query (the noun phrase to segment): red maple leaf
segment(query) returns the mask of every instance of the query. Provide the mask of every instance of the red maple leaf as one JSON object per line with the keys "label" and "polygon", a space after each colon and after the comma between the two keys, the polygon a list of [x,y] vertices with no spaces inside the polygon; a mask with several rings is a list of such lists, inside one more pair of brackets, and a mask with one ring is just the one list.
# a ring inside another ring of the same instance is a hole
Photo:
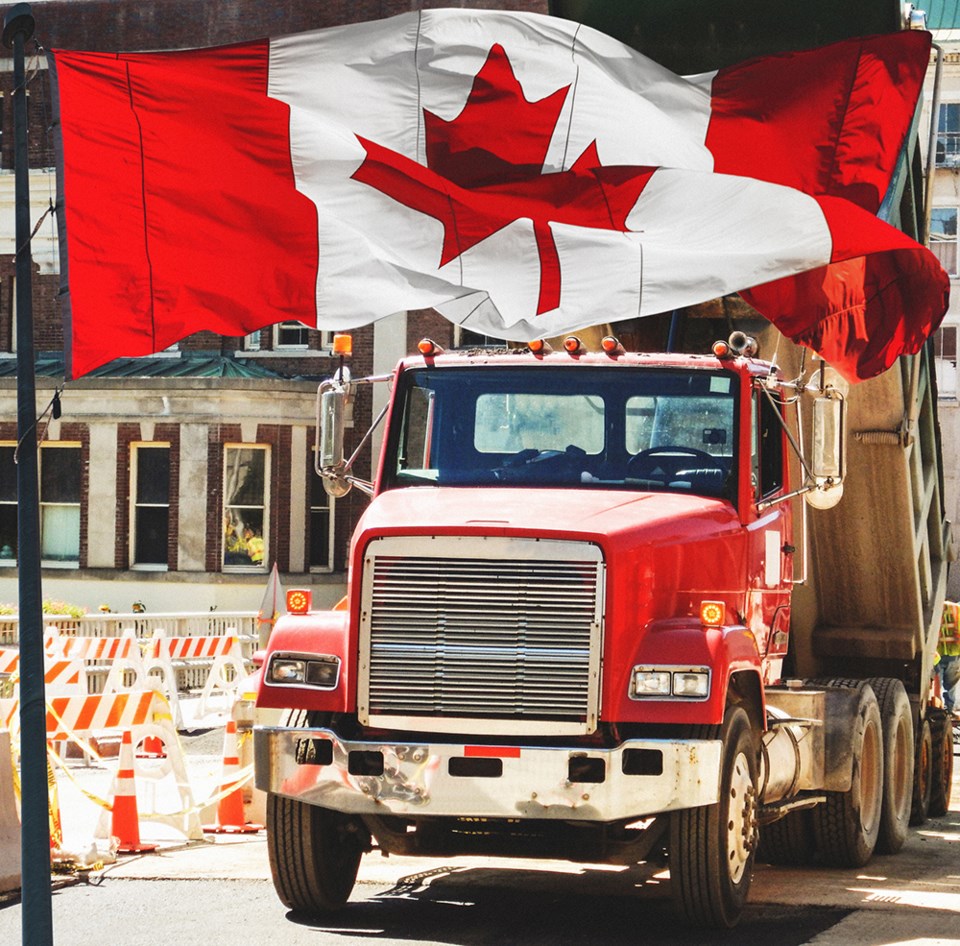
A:
{"label": "red maple leaf", "polygon": [[441,266],[516,220],[529,219],[533,224],[540,265],[538,316],[559,306],[561,279],[559,258],[550,225],[555,223],[626,232],[626,218],[655,168],[639,166],[602,167],[594,140],[567,171],[548,173],[543,172],[547,151],[570,87],[563,87],[535,103],[527,101],[503,48],[494,44],[475,80],[463,111],[449,122],[424,109],[427,167],[363,137],[356,136],[368,154],[353,176],[406,206],[439,220],[444,227]]}

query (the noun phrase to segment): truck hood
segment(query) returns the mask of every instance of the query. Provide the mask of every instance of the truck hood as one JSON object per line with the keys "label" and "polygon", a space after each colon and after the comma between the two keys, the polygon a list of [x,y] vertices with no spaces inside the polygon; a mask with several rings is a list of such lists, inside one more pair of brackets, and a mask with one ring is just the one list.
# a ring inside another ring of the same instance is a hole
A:
{"label": "truck hood", "polygon": [[550,537],[596,541],[607,547],[625,542],[631,545],[706,539],[739,527],[737,514],[729,501],[674,493],[613,490],[494,488],[414,487],[385,491],[374,498],[359,523],[358,537],[407,534],[470,534]]}

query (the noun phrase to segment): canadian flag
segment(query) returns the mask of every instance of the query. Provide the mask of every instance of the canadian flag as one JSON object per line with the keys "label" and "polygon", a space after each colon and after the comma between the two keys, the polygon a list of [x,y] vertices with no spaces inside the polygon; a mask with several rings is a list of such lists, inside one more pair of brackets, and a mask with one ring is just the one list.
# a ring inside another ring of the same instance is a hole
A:
{"label": "canadian flag", "polygon": [[118,356],[154,353],[201,329],[238,336],[286,319],[339,331],[401,311],[431,307],[474,331],[519,341],[666,311],[739,290],[788,336],[811,347],[851,379],[871,377],[920,347],[946,311],[949,280],[931,253],[878,218],[916,108],[930,47],[929,33],[904,32],[760,59],[697,77],[680,77],[609,37],[576,23],[541,15],[471,10],[433,10],[249,44],[179,52],[114,54],[53,50],[49,55],[59,118],[59,217],[69,371],[75,378]]}

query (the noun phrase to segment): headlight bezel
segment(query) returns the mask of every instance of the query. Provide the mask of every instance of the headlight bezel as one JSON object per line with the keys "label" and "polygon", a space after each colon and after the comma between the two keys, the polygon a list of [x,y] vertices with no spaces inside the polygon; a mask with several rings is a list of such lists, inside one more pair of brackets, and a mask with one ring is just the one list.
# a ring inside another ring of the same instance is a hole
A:
{"label": "headlight bezel", "polygon": [[327,691],[334,691],[339,685],[342,666],[342,661],[339,656],[331,654],[312,654],[281,652],[274,652],[270,657],[265,674],[265,681],[269,686],[305,688]]}
{"label": "headlight bezel", "polygon": [[[680,702],[703,702],[710,699],[712,676],[711,668],[700,665],[634,665],[630,677],[629,698],[636,701],[665,700]],[[669,678],[669,691],[665,686]]]}

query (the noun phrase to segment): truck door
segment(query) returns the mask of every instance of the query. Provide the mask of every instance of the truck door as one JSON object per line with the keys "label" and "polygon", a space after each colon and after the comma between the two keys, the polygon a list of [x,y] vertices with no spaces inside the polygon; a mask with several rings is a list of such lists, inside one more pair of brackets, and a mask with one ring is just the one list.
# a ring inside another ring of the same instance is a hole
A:
{"label": "truck door", "polygon": [[759,653],[766,658],[766,666],[775,678],[779,675],[779,664],[787,650],[790,594],[792,574],[792,534],[789,502],[769,503],[786,492],[784,429],[780,416],[782,405],[777,397],[755,388],[752,400],[751,435],[751,472],[752,514],[747,528],[750,569],[746,621],[756,640]]}

